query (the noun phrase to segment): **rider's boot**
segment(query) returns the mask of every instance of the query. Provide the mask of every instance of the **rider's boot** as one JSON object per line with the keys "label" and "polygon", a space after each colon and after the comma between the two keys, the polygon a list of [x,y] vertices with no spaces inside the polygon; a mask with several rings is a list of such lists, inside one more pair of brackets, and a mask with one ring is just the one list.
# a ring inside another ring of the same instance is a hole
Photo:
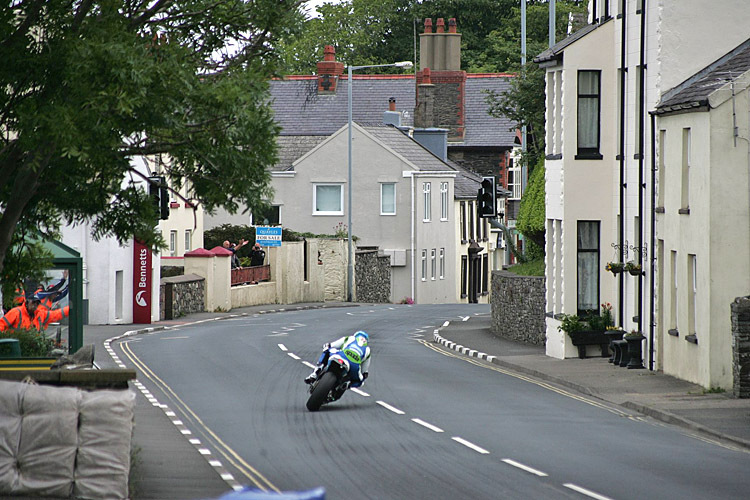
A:
{"label": "rider's boot", "polygon": [[322,364],[316,366],[312,373],[305,378],[304,381],[307,384],[311,384],[317,380],[321,372],[322,372],[323,366]]}

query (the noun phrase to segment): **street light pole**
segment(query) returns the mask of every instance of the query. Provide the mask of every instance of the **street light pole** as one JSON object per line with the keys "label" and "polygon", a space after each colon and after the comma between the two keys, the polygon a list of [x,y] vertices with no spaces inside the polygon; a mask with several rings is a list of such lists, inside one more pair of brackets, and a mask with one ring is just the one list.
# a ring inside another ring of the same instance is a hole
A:
{"label": "street light pole", "polygon": [[352,98],[353,76],[353,70],[368,68],[383,67],[401,67],[408,68],[414,66],[411,61],[396,62],[398,63],[386,64],[355,66],[347,65],[348,71],[348,173],[348,197],[347,220],[348,258],[347,287],[347,302],[353,302],[353,256],[352,233],[352,155],[352,131],[353,127],[352,112]]}

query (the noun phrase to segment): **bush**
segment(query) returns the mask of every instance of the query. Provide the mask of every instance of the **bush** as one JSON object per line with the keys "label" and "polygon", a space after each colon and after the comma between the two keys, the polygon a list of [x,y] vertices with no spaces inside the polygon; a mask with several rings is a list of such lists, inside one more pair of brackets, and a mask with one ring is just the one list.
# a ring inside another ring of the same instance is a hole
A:
{"label": "bush", "polygon": [[21,355],[25,357],[48,357],[55,346],[55,342],[52,338],[48,338],[45,334],[34,329],[16,329],[14,330],[8,330],[0,333],[0,338],[14,338],[19,340],[19,346],[21,351]]}

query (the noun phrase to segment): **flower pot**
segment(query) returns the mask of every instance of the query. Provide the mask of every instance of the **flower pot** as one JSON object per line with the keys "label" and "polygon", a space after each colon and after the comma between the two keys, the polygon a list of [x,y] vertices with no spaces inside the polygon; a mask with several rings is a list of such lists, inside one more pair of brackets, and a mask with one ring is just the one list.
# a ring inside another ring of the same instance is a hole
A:
{"label": "flower pot", "polygon": [[642,341],[646,338],[641,334],[636,335],[627,335],[622,338],[627,342],[628,348],[628,353],[630,358],[626,365],[628,369],[643,369],[645,368],[642,361]]}
{"label": "flower pot", "polygon": [[587,345],[597,345],[601,347],[602,357],[608,357],[609,355],[608,347],[609,343],[609,338],[606,336],[604,331],[582,330],[584,331],[569,332],[568,334],[574,346],[578,348],[580,359],[586,358],[585,351]]}
{"label": "flower pot", "polygon": [[616,263],[610,262],[609,264],[608,262],[606,269],[616,275],[623,272],[624,266],[622,263]]}
{"label": "flower pot", "polygon": [[643,273],[642,269],[638,268],[632,268],[627,271],[631,274],[631,275],[636,276],[642,275]]}
{"label": "flower pot", "polygon": [[609,361],[611,363],[615,363],[615,359],[617,358],[619,363],[618,351],[619,347],[615,345],[615,341],[621,340],[625,332],[622,330],[607,330],[604,334],[609,340],[609,347],[612,352]]}

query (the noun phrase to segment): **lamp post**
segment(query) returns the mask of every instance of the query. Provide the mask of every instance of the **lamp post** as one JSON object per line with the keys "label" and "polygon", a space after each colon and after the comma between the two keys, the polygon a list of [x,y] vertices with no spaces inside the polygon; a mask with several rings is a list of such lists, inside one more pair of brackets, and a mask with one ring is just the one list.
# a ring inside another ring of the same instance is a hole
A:
{"label": "lamp post", "polygon": [[412,61],[403,61],[389,64],[353,66],[351,65],[347,66],[348,70],[348,205],[347,214],[348,222],[347,226],[348,236],[348,261],[347,284],[347,301],[353,301],[353,256],[352,233],[352,130],[352,101],[353,71],[359,69],[381,67],[399,67],[408,68],[413,66]]}

